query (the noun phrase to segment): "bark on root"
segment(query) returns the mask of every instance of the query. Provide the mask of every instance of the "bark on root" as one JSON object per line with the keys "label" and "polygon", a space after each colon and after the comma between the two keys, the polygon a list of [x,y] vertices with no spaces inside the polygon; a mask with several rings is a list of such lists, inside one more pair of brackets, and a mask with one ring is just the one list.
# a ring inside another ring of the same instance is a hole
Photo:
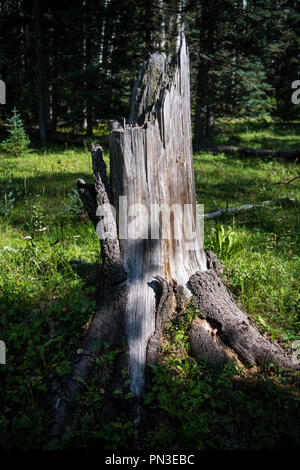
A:
{"label": "bark on root", "polygon": [[[123,266],[118,239],[110,239],[109,237],[101,242],[101,251],[102,263],[99,278],[99,291],[97,310],[91,322],[87,333],[76,353],[70,358],[72,370],[70,374],[61,378],[54,374],[49,379],[46,406],[48,410],[50,422],[49,436],[53,438],[59,438],[64,430],[77,393],[81,391],[84,383],[89,379],[93,372],[93,359],[102,352],[104,345],[108,343],[113,347],[122,349],[122,345],[124,334],[124,314],[127,302],[128,290],[126,283],[127,275]],[[83,180],[79,180],[78,185],[79,194],[91,219],[96,227],[100,217],[96,215],[98,205],[110,203],[110,191],[106,176],[106,167],[103,159],[101,146],[93,146],[92,151],[94,174],[94,185],[87,184]],[[106,224],[102,229],[108,232],[116,230],[114,217],[111,213],[111,217],[105,217]],[[109,404],[106,399],[106,413],[113,415],[114,404]],[[96,354],[93,345],[98,344],[98,351]],[[124,363],[124,354],[121,359]]]}
{"label": "bark on root", "polygon": [[224,363],[235,357],[238,362],[257,365],[265,363],[275,363],[288,369],[295,369],[295,366],[279,345],[266,338],[252,323],[247,315],[235,304],[221,278],[222,266],[214,254],[210,252],[207,256],[208,260],[208,269],[204,272],[197,272],[189,279],[189,285],[194,297],[195,307],[200,310],[202,316],[191,325],[189,333],[192,352],[198,360],[207,360],[211,362]]}
{"label": "bark on root", "polygon": [[172,312],[175,308],[175,304],[174,283],[168,283],[166,280],[157,275],[156,280],[159,289],[158,296],[158,302],[156,310],[156,314],[155,331],[153,335],[149,339],[147,347],[147,356],[146,365],[148,369],[152,365],[156,364],[158,361],[161,345],[163,331],[171,319]]}

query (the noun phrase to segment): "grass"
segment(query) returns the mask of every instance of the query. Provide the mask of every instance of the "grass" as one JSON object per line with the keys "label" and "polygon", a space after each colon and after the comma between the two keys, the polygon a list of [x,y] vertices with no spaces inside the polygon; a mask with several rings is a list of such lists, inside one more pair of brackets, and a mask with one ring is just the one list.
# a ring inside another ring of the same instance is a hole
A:
{"label": "grass", "polygon": [[[295,397],[293,388],[288,386],[286,379],[277,372],[271,377],[270,370],[257,374],[242,370],[233,364],[217,369],[208,364],[197,364],[191,356],[182,354],[184,339],[178,339],[185,331],[178,322],[173,322],[164,345],[160,365],[154,367],[152,391],[145,396],[146,403],[150,407],[152,428],[148,440],[148,449],[154,451],[158,449],[187,450],[255,450],[299,448],[299,398]],[[188,341],[184,346],[188,350]]]}
{"label": "grass", "polygon": [[[7,345],[7,364],[0,367],[1,400],[0,429],[0,448],[48,448],[45,435],[46,423],[43,407],[47,378],[53,371],[63,377],[70,369],[70,354],[79,344],[87,323],[95,311],[95,293],[70,267],[69,260],[78,259],[94,262],[99,261],[99,243],[93,227],[87,219],[74,189],[78,177],[92,181],[91,158],[86,148],[33,143],[33,152],[24,159],[0,156],[0,337]],[[267,377],[253,378],[251,387],[246,391],[233,380],[236,371],[226,370],[216,378],[215,373],[193,363],[190,358],[180,357],[180,341],[185,341],[183,347],[189,350],[185,340],[185,325],[172,325],[164,350],[163,370],[155,370],[155,386],[149,404],[154,399],[153,411],[160,417],[159,424],[154,418],[149,449],[163,441],[168,448],[233,448],[237,440],[235,434],[240,427],[250,437],[246,443],[250,448],[273,447],[290,439],[299,445],[299,431],[295,422],[299,408],[296,382],[293,386],[293,395],[287,393],[287,378],[277,373],[278,388]],[[265,333],[287,345],[299,337],[299,239],[300,235],[299,201],[252,210],[235,215],[205,221],[205,246],[215,250],[225,266],[228,284],[235,298]],[[216,203],[220,208],[283,198],[300,198],[299,180],[289,184],[274,184],[290,179],[299,174],[298,164],[276,160],[243,158],[222,155],[214,156],[203,153],[194,155],[197,202],[205,204],[205,212],[214,211]],[[81,415],[77,416],[77,425],[60,444],[61,447],[99,446],[99,439],[106,448],[126,448],[132,435],[132,423],[120,420],[100,433],[97,424],[105,389],[94,380],[85,390],[81,399]],[[299,136],[295,133],[296,124],[284,125],[252,121],[247,123],[236,122],[223,124],[223,140],[232,142],[232,135],[237,140],[270,148],[270,143],[278,148],[299,148]],[[230,226],[236,241],[232,250],[226,251],[216,244],[217,223],[226,231]],[[99,364],[100,376],[107,364]],[[229,412],[231,421],[226,418]]]}
{"label": "grass", "polygon": [[270,118],[263,118],[259,119],[238,119],[234,120],[222,119],[218,120],[217,128],[219,132],[214,142],[219,145],[224,144],[235,145],[245,147],[281,150],[299,150],[300,142],[300,122],[296,121],[285,123],[278,120],[273,120]]}
{"label": "grass", "polygon": [[261,326],[273,332],[273,336],[279,337],[283,334],[295,336],[299,333],[300,326],[299,309],[299,290],[296,283],[299,278],[300,261],[299,244],[300,233],[299,200],[300,180],[296,180],[294,184],[274,184],[280,181],[287,181],[300,173],[297,165],[276,160],[243,158],[222,155],[214,156],[198,153],[194,158],[197,201],[203,203],[207,213],[216,210],[215,204],[221,208],[240,206],[247,203],[258,203],[287,198],[297,198],[298,202],[275,204],[229,216],[225,216],[221,219],[209,219],[205,221],[205,237],[206,247],[214,248],[212,231],[220,221],[225,228],[232,227],[238,238],[242,248],[228,257],[220,256],[229,273],[229,282],[237,299],[245,310],[260,322]]}

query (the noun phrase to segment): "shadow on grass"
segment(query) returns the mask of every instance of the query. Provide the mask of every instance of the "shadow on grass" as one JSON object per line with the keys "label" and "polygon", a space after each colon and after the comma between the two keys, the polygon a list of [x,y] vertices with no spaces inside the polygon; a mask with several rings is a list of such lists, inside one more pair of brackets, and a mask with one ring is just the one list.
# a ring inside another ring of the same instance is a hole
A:
{"label": "shadow on grass", "polygon": [[[2,412],[0,416],[0,449],[41,449],[48,441],[47,431],[48,425],[43,408],[45,395],[47,388],[46,384],[50,374],[56,371],[62,377],[68,370],[68,362],[71,354],[78,346],[85,332],[85,326],[95,308],[95,295],[73,276],[67,266],[61,276],[61,284],[57,278],[49,285],[48,273],[44,274],[44,280],[39,287],[34,280],[34,273],[31,281],[24,275],[23,284],[16,282],[11,278],[6,280],[5,289],[1,289],[0,304],[0,311],[1,339],[5,342],[7,350],[7,365],[0,368],[0,391],[2,407]],[[30,286],[34,281],[35,287]]]}
{"label": "shadow on grass", "polygon": [[76,183],[79,178],[85,179],[87,182],[92,183],[92,176],[90,173],[78,172],[58,172],[53,174],[46,173],[42,173],[37,176],[30,176],[26,178],[26,183],[24,183],[24,178],[18,177],[12,177],[8,176],[2,179],[1,184],[1,193],[3,193],[9,189],[18,191],[19,199],[24,198],[26,193],[29,198],[34,198],[37,194],[42,193],[43,197],[48,198],[59,195],[63,198],[67,191],[69,191],[73,188],[76,188]]}
{"label": "shadow on grass", "polygon": [[[277,375],[273,376],[275,380],[270,380],[267,373],[253,374],[246,379],[229,370],[217,371],[204,364],[199,364],[182,379],[176,378],[176,374],[172,374],[167,366],[160,366],[154,373],[154,394],[150,412],[151,416],[149,430],[155,437],[149,448],[170,449],[178,448],[193,449],[251,450],[264,449],[300,449],[300,413],[299,398],[297,394],[297,378],[284,378],[281,385]],[[293,391],[290,387],[294,381]],[[288,389],[287,381],[291,382]]]}

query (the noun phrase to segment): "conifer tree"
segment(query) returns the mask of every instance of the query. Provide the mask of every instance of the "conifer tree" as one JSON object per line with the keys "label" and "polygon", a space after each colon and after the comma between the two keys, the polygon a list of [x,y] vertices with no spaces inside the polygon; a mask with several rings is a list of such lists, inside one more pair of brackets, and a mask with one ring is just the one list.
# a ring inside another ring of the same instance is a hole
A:
{"label": "conifer tree", "polygon": [[1,143],[1,148],[7,153],[12,156],[23,156],[29,152],[30,140],[24,129],[23,123],[21,117],[16,108],[14,108],[12,116],[8,119],[8,127],[9,137]]}

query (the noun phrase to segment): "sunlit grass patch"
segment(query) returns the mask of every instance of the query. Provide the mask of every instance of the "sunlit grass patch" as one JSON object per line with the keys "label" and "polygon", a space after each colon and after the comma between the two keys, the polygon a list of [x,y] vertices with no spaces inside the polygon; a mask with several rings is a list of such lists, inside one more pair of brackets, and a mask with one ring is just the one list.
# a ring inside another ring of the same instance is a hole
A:
{"label": "sunlit grass patch", "polygon": [[300,144],[300,121],[295,121],[288,123],[284,123],[267,118],[259,119],[218,119],[217,124],[218,134],[215,139],[217,144],[238,145],[242,147],[261,148],[279,150],[299,150]]}

